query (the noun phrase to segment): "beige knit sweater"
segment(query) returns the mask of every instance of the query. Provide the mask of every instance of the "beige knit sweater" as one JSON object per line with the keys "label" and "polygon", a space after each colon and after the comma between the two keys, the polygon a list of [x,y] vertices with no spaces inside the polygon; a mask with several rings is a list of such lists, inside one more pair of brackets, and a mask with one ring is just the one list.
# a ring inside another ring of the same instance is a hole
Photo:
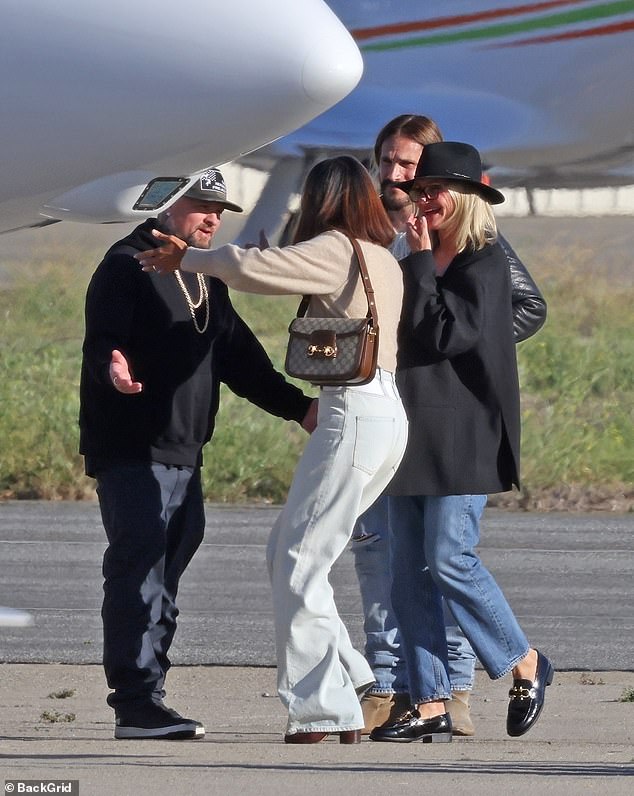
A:
{"label": "beige knit sweater", "polygon": [[[182,271],[201,272],[219,278],[230,287],[239,291],[269,295],[313,295],[307,314],[314,317],[366,317],[367,301],[350,241],[344,234],[333,230],[319,235],[308,241],[282,248],[276,247],[260,250],[256,248],[244,249],[234,245],[226,245],[215,250],[188,248],[181,265]],[[402,304],[403,286],[400,266],[387,249],[366,241],[360,241],[375,294],[375,300],[380,328],[378,366],[390,372],[395,372],[397,330]]]}

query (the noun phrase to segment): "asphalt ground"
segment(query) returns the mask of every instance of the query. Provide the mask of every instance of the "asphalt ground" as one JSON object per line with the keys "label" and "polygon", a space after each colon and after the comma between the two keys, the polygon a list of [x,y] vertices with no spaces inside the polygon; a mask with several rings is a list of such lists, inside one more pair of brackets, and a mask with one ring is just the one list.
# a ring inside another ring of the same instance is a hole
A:
{"label": "asphalt ground", "polygon": [[[101,556],[105,547],[98,509],[94,503],[25,502],[0,502],[0,604],[27,609],[35,618],[31,627],[0,627],[0,767],[9,790],[14,781],[78,781],[80,794],[259,794],[381,794],[404,790],[474,794],[630,794],[634,792],[634,577],[634,515],[527,513],[486,510],[480,554],[495,574],[533,644],[549,655],[558,669],[540,721],[524,739],[505,736],[507,680],[492,683],[479,669],[472,702],[477,735],[447,744],[378,744],[365,739],[360,746],[340,746],[333,738],[314,746],[284,746],[285,712],[276,696],[271,609],[263,549],[277,507],[207,507],[208,528],[204,543],[183,579],[180,600],[182,610],[168,683],[169,705],[204,722],[207,736],[196,742],[115,741],[100,661]],[[361,610],[351,553],[347,552],[333,569],[332,580],[340,610],[355,643],[363,645]]]}

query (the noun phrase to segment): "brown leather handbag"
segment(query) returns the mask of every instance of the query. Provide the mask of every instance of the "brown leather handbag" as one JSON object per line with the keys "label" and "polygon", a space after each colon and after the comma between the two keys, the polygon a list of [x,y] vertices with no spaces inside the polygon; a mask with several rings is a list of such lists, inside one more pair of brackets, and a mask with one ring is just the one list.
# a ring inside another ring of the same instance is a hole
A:
{"label": "brown leather handbag", "polygon": [[373,290],[362,250],[357,240],[349,236],[360,271],[368,303],[368,311],[365,318],[355,319],[336,317],[326,318],[304,317],[312,296],[304,296],[297,312],[297,316],[289,326],[289,340],[284,368],[289,376],[308,381],[317,386],[358,386],[369,382],[374,378],[377,363],[379,339],[379,329]]}

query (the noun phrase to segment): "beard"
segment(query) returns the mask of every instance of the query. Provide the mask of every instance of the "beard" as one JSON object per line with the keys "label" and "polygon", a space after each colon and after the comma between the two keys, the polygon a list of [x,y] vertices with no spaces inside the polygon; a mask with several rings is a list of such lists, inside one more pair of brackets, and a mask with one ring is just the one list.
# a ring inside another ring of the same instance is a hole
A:
{"label": "beard", "polygon": [[198,229],[197,229],[185,240],[188,246],[197,248],[206,249],[211,248],[214,233],[205,233]]}
{"label": "beard", "polygon": [[408,194],[395,187],[396,184],[390,180],[384,180],[381,184],[381,200],[386,211],[397,211],[412,203]]}
{"label": "beard", "polygon": [[201,230],[197,228],[187,235],[181,230],[167,211],[158,216],[158,229],[162,232],[166,234],[174,235],[184,241],[190,247],[205,249],[210,249],[215,232],[210,233],[205,233]]}

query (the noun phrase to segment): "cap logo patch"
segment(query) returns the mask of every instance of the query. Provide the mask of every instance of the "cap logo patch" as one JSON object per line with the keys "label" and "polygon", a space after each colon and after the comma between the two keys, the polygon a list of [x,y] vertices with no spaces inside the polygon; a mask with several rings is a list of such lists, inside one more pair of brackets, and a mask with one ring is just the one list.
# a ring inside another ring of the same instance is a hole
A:
{"label": "cap logo patch", "polygon": [[201,190],[218,192],[226,196],[226,188],[223,177],[219,171],[215,169],[211,169],[200,176],[200,186]]}
{"label": "cap logo patch", "polygon": [[240,206],[227,200],[227,188],[222,174],[218,168],[209,168],[197,177],[192,185],[183,195],[190,199],[205,202],[216,202],[221,204],[229,210],[236,212],[243,212]]}

